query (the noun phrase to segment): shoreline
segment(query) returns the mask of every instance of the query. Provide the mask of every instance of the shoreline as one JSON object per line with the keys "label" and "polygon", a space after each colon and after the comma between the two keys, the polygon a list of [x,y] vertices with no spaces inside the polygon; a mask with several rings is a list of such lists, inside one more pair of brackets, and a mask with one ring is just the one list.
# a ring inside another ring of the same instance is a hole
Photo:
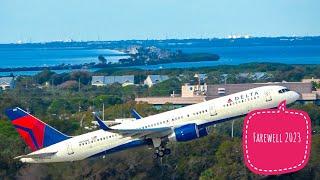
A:
{"label": "shoreline", "polygon": [[[191,59],[189,58],[193,55],[189,55],[185,57],[187,58],[181,58],[173,59],[173,58],[161,60],[157,62],[156,61],[152,62],[147,63],[149,64],[135,63],[110,63],[106,64],[102,63],[98,63],[98,64],[94,62],[81,64],[64,64],[48,66],[44,66],[24,67],[0,68],[0,73],[21,72],[29,72],[33,71],[33,72],[37,71],[50,70],[54,71],[67,70],[93,69],[114,68],[129,68],[141,66],[141,67],[148,66],[167,65],[179,63],[191,63],[212,62],[218,62],[220,58],[218,55],[216,59],[212,58],[203,58]],[[119,59],[119,61],[123,60],[124,59]],[[130,60],[130,58],[127,59]]]}

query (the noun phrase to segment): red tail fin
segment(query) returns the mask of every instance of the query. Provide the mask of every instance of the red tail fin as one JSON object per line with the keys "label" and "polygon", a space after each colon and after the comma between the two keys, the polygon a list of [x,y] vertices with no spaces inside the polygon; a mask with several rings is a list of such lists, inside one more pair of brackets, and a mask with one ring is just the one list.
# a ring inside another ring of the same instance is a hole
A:
{"label": "red tail fin", "polygon": [[43,122],[25,111],[19,108],[14,108],[12,109],[7,109],[6,112],[7,115],[18,132],[22,138],[32,151],[35,151],[48,146],[55,144],[64,140],[68,139],[69,137],[48,125]]}

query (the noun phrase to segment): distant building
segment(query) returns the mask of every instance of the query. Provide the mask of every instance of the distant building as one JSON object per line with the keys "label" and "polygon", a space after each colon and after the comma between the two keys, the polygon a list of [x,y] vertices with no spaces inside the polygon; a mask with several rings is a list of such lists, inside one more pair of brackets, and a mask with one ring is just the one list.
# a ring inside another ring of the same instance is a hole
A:
{"label": "distant building", "polygon": [[95,86],[104,86],[112,84],[117,83],[121,84],[122,86],[133,85],[134,85],[134,76],[132,75],[126,75],[124,76],[92,76],[92,85]]}
{"label": "distant building", "polygon": [[242,78],[255,80],[268,79],[270,75],[268,73],[264,72],[256,72],[252,73],[239,73],[237,76],[237,77]]}
{"label": "distant building", "polygon": [[138,103],[146,103],[158,106],[158,105],[162,106],[161,105],[169,104],[178,105],[178,107],[183,106],[194,104],[206,101],[204,96],[198,96],[196,97],[147,97],[135,98],[135,101]]}
{"label": "distant building", "polygon": [[254,81],[255,80],[268,79],[270,75],[268,73],[264,72],[256,72],[252,74],[251,77]]}
{"label": "distant building", "polygon": [[207,74],[204,74],[198,73],[193,76],[198,79],[198,82],[199,84],[206,81],[204,80],[207,79]]}
{"label": "distant building", "polygon": [[307,83],[299,82],[272,82],[270,83],[256,83],[234,84],[224,84],[206,85],[208,84],[200,85],[192,85],[186,84],[182,86],[181,91],[181,96],[169,97],[144,97],[136,98],[135,101],[140,102],[146,102],[150,104],[157,105],[163,105],[167,103],[171,103],[174,105],[181,105],[183,106],[197,103],[228,95],[239,92],[258,87],[264,86],[277,85],[284,86],[290,89],[299,93],[301,98],[297,102],[304,103],[314,103],[320,105],[320,91],[313,91],[311,82]]}
{"label": "distant building", "polygon": [[139,53],[138,49],[142,46],[138,46],[135,45],[131,46],[127,49],[127,53],[130,54],[138,54]]}
{"label": "distant building", "polygon": [[91,84],[94,86],[105,86],[106,84],[105,83],[105,79],[104,81],[105,77],[106,76],[92,76],[92,79]]}
{"label": "distant building", "polygon": [[312,84],[310,83],[296,82],[272,82],[270,83],[254,83],[234,84],[224,84],[208,85],[206,95],[207,95],[206,99],[208,100],[235,93],[242,91],[243,91],[254,88],[263,86],[278,85],[286,87],[291,90],[298,92],[300,95],[300,101],[308,102],[313,102],[317,101],[318,97],[316,92],[312,91]]}
{"label": "distant building", "polygon": [[202,85],[194,85],[186,84],[182,86],[181,91],[181,96],[184,97],[190,97],[201,96],[205,96],[207,91],[207,86],[206,84]]}
{"label": "distant building", "polygon": [[317,79],[312,77],[311,79],[302,79],[302,82],[307,83],[315,82],[316,83],[320,83],[320,79]]}
{"label": "distant building", "polygon": [[170,78],[166,75],[147,75],[149,76],[145,79],[144,84],[150,87],[151,87],[156,84],[164,81],[169,79]]}
{"label": "distant building", "polygon": [[13,77],[0,77],[0,90],[2,90],[13,89],[15,86],[15,78]]}

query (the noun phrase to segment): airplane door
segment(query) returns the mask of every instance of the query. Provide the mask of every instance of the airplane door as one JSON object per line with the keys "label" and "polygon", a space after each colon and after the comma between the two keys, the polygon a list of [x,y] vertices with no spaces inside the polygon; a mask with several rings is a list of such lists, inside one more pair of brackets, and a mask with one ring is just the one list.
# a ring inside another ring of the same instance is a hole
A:
{"label": "airplane door", "polygon": [[68,155],[70,155],[74,154],[73,147],[72,149],[72,145],[73,144],[69,143],[67,145],[67,151]]}
{"label": "airplane door", "polygon": [[266,102],[272,101],[272,98],[270,90],[269,92],[268,90],[265,94]]}
{"label": "airplane door", "polygon": [[209,106],[210,115],[213,116],[217,115],[217,112],[215,107],[213,103],[212,105]]}

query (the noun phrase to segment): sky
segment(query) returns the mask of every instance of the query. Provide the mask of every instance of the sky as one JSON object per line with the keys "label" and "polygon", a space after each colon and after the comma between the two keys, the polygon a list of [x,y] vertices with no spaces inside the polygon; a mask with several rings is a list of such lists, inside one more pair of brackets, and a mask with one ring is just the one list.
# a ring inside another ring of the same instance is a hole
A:
{"label": "sky", "polygon": [[0,43],[31,42],[43,42],[72,39],[77,41],[98,40],[156,39],[187,38],[223,38],[232,35],[271,36],[311,36],[320,35],[320,0],[314,0],[201,0],[25,0],[0,0]]}

